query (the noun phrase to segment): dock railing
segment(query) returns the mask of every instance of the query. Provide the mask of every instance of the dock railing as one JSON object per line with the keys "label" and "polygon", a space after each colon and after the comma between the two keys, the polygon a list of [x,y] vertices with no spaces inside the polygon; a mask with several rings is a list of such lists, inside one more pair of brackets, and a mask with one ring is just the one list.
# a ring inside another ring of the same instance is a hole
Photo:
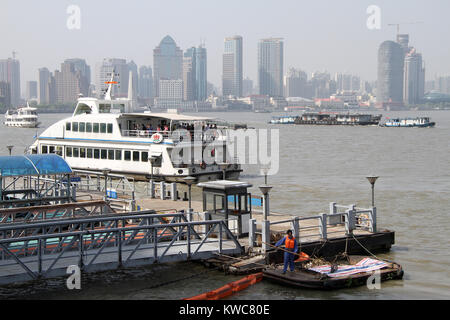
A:
{"label": "dock railing", "polygon": [[[225,240],[228,245],[234,243],[233,250],[242,252],[242,247],[223,220],[195,221],[188,221],[184,213],[155,214],[152,210],[145,213],[76,219],[56,220],[44,222],[15,224],[7,226],[0,226],[0,269],[18,265],[32,279],[50,276],[54,268],[64,269],[69,265],[76,264],[83,270],[94,270],[94,263],[104,263],[105,259],[115,266],[132,266],[135,259],[143,259],[149,263],[202,259],[215,252],[223,253]],[[107,255],[104,260],[98,258],[103,255]],[[201,228],[206,232],[197,232]],[[202,248],[207,244],[208,248]]]}
{"label": "dock railing", "polygon": [[[342,232],[342,226],[344,226],[345,236],[352,236],[355,230],[365,230],[373,233],[377,232],[376,211],[376,207],[368,208],[357,208],[354,204],[348,205],[340,205],[330,202],[330,213],[319,213],[318,215],[306,217],[294,217],[289,219],[274,221],[264,220],[260,222],[262,238],[262,242],[270,243],[271,226],[283,224],[288,224],[293,231],[294,237],[299,241],[317,238],[323,241],[327,241],[332,236]],[[254,247],[256,242],[257,226],[256,219],[250,219],[249,224],[249,247]],[[269,249],[269,246],[262,244],[263,251]]]}

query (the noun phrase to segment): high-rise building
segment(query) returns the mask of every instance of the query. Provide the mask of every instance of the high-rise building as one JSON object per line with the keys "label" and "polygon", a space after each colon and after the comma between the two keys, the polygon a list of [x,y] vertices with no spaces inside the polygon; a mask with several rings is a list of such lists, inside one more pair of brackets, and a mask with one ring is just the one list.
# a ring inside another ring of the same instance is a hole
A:
{"label": "high-rise building", "polygon": [[170,108],[179,108],[182,106],[183,94],[183,80],[179,79],[175,80],[168,80],[160,79],[159,82],[160,93],[159,97],[155,98],[155,105],[159,108],[167,109]]}
{"label": "high-rise building", "polygon": [[45,105],[49,103],[49,83],[51,76],[51,75],[50,71],[46,68],[40,68],[38,71],[38,104],[43,105]]}
{"label": "high-rise building", "polygon": [[155,96],[160,96],[159,84],[160,86],[160,80],[175,80],[182,79],[183,75],[183,54],[182,50],[178,47],[172,37],[167,36],[162,39],[159,45],[153,51],[153,61],[154,83],[154,92]]}
{"label": "high-rise building", "polygon": [[231,96],[241,97],[243,94],[243,38],[237,35],[236,36],[225,38],[224,45],[223,62],[222,85],[222,95],[224,96],[233,95]]}
{"label": "high-rise building", "polygon": [[276,96],[283,96],[283,55],[284,57],[283,48],[283,42],[282,38],[269,38],[267,39],[261,39],[258,44],[258,79],[259,93],[263,95]]}
{"label": "high-rise building", "polygon": [[91,82],[91,70],[89,65],[87,65],[86,61],[83,59],[75,58],[71,58],[73,59],[67,59],[63,62],[69,64],[73,66],[75,72],[79,72],[80,82],[80,93],[84,96],[89,96],[89,90]]}
{"label": "high-rise building", "polygon": [[183,86],[184,90],[183,97],[185,101],[204,101],[207,97],[207,58],[206,49],[201,46],[197,47],[198,48],[193,47],[186,50],[183,56]]}
{"label": "high-rise building", "polygon": [[97,65],[97,74],[96,76],[97,80],[96,85],[97,97],[103,97],[108,87],[108,83],[111,79],[112,74],[115,73],[114,81],[118,83],[112,86],[112,94],[116,97],[128,97],[128,89],[129,67],[125,59],[109,58],[105,58],[101,63]]}
{"label": "high-rise building", "polygon": [[133,60],[128,63],[128,68],[130,72],[131,70],[132,82],[132,88],[131,88],[133,96],[136,97],[138,96],[138,68],[135,62]]}
{"label": "high-rise building", "polygon": [[346,74],[336,73],[335,77],[336,85],[336,90],[341,93],[344,92],[359,92],[362,88],[361,84],[361,80],[359,76],[354,75],[350,74]]}
{"label": "high-rise building", "polygon": [[379,104],[392,103],[401,104],[403,100],[403,80],[404,58],[404,52],[401,45],[393,41],[385,41],[380,46],[378,52],[378,68],[377,91],[377,103]]}
{"label": "high-rise building", "polygon": [[6,109],[11,107],[11,87],[9,82],[4,81],[0,81],[0,108],[2,108]]}
{"label": "high-rise building", "polygon": [[86,95],[87,95],[89,87],[86,88],[86,83],[84,78],[81,74],[81,72],[75,69],[75,65],[70,62],[65,61],[65,62],[61,64],[61,70],[56,70],[54,74],[55,83],[56,87],[56,103],[59,104],[74,103],[82,93],[82,89],[85,90]]}
{"label": "high-rise building", "polygon": [[435,80],[435,84],[436,90],[437,90],[441,93],[446,94],[450,94],[450,76],[440,76]]}
{"label": "high-rise building", "polygon": [[184,52],[183,59],[183,99],[186,101],[192,101],[196,100],[196,65],[195,52],[197,48],[193,47],[188,49]]}
{"label": "high-rise building", "polygon": [[26,84],[26,98],[27,100],[36,99],[37,97],[37,81],[27,81]]}
{"label": "high-rise building", "polygon": [[307,76],[306,72],[301,71],[294,68],[290,68],[287,73],[284,77],[284,97],[305,97],[306,93]]}
{"label": "high-rise building", "polygon": [[425,78],[425,71],[422,60],[422,55],[416,52],[414,48],[406,55],[404,62],[404,78],[403,99],[404,103],[408,105],[414,105],[419,103],[422,99],[424,94]]}
{"label": "high-rise building", "polygon": [[247,78],[243,79],[242,86],[242,96],[245,97],[249,96],[253,94],[253,80],[249,79],[251,78],[245,77]]}
{"label": "high-rise building", "polygon": [[202,101],[206,100],[207,96],[207,50],[202,45],[196,48],[195,52],[196,66],[195,71],[196,95],[195,100]]}
{"label": "high-rise building", "polygon": [[138,97],[142,98],[143,99],[152,99],[153,97],[153,78],[152,67],[150,66],[141,66],[139,69],[139,84]]}
{"label": "high-rise building", "polygon": [[19,106],[21,97],[20,82],[20,64],[18,60],[11,58],[6,59],[0,59],[0,81],[4,81],[10,83],[11,97],[11,106],[15,107]]}

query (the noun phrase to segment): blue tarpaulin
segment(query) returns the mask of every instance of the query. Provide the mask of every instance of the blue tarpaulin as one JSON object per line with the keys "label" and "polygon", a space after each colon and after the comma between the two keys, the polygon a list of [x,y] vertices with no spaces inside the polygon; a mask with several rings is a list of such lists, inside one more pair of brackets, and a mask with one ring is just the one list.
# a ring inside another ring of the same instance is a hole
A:
{"label": "blue tarpaulin", "polygon": [[72,173],[72,170],[65,160],[61,157],[55,154],[38,155],[34,154],[35,155],[11,156],[0,156],[0,175],[4,177],[11,176],[45,175],[68,174]]}

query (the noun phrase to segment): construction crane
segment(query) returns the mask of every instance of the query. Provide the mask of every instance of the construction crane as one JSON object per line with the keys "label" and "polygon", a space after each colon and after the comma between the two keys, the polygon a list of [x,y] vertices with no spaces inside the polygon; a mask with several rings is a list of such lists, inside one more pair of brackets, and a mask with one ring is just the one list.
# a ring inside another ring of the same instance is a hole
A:
{"label": "construction crane", "polygon": [[417,21],[415,22],[410,22],[402,23],[388,24],[388,26],[397,26],[397,35],[400,34],[400,25],[413,24],[421,24],[425,22],[421,21]]}

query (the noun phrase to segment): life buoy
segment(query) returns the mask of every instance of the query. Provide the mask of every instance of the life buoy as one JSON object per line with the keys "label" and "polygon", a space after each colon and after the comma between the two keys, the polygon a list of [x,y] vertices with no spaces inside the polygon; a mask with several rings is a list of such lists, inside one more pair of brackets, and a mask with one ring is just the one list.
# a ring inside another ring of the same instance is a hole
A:
{"label": "life buoy", "polygon": [[201,169],[205,169],[206,168],[206,164],[203,160],[202,163],[200,165]]}

